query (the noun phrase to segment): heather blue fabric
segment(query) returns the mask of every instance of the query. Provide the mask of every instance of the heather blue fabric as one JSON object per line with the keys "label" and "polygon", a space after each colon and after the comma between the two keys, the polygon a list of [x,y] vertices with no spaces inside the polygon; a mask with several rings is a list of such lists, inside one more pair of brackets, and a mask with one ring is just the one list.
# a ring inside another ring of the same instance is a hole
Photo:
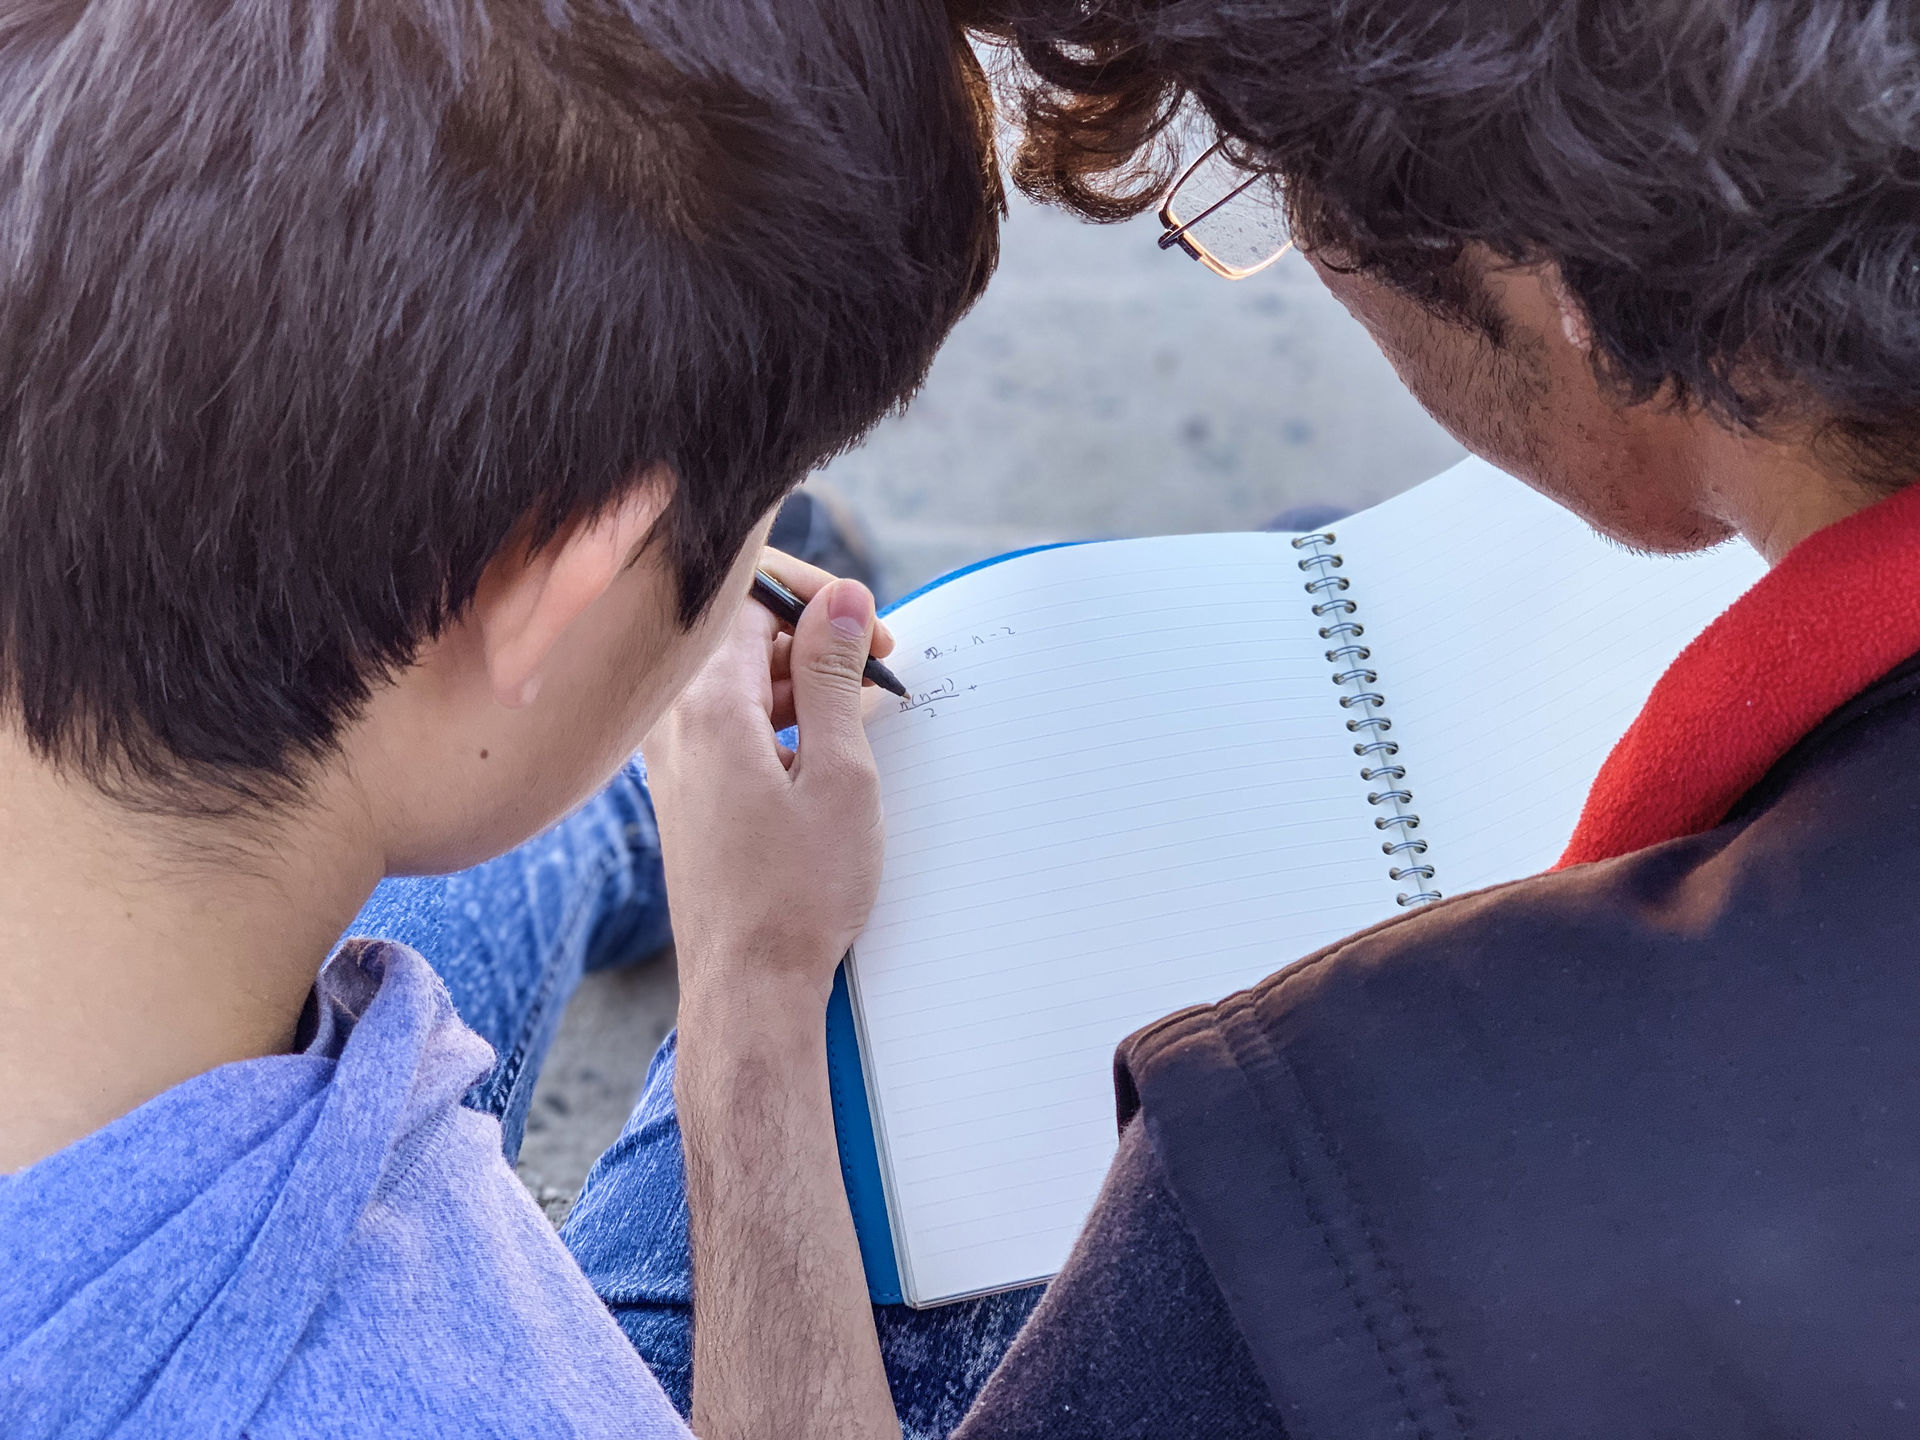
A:
{"label": "heather blue fabric", "polygon": [[[0,1186],[0,1414],[6,1436],[341,1436],[411,1434],[685,1434],[641,1357],[656,1367],[683,1413],[689,1405],[691,1314],[684,1171],[672,1101],[673,1037],[662,1048],[622,1138],[597,1166],[565,1232],[620,1324],[618,1329],[502,1158],[517,1154],[534,1083],[565,1004],[584,971],[649,955],[670,938],[657,836],[639,761],[569,819],[502,858],[453,876],[387,881],[374,895],[316,986],[316,1034],[302,1052],[223,1067],[187,1082]],[[908,1440],[947,1434],[1032,1309],[1037,1289],[927,1312],[877,1306],[875,1319]]]}
{"label": "heather blue fabric", "polygon": [[[444,977],[463,1018],[495,1046],[500,1062],[468,1095],[468,1104],[500,1116],[509,1158],[516,1156],[537,1074],[565,1004],[583,972],[650,954],[671,939],[657,837],[643,763],[636,758],[602,793],[553,830],[496,860],[454,876],[386,881],[349,931],[404,941],[420,951]],[[650,1068],[644,1091],[619,1140],[597,1164],[561,1235],[684,1415],[691,1403],[691,1268],[681,1143],[673,1103],[674,1038],[669,1036]],[[1039,1296],[1035,1289],[921,1313],[900,1305],[875,1307],[876,1322],[907,1440],[930,1440],[952,1430]]]}
{"label": "heather blue fabric", "polygon": [[603,791],[549,831],[494,860],[455,875],[390,879],[380,886],[346,934],[403,942],[423,955],[446,982],[456,1013],[495,1049],[499,1061],[469,1096],[469,1104],[501,1119],[505,1154],[510,1163],[518,1157],[535,1082],[567,1001],[584,972],[650,956],[671,940],[658,836],[642,761],[636,756]]}
{"label": "heather blue fabric", "polygon": [[[636,758],[600,795],[550,832],[494,861],[454,876],[386,881],[349,932],[401,940],[419,950],[444,977],[462,1018],[496,1047],[500,1062],[468,1096],[468,1104],[500,1116],[509,1159],[516,1156],[537,1074],[567,999],[583,972],[647,955],[671,939],[657,837],[643,763]],[[619,1140],[597,1164],[561,1235],[683,1415],[691,1404],[691,1266],[681,1142],[673,1102],[674,1037],[669,1036],[650,1068],[644,1091]],[[1038,1299],[1038,1288],[922,1313],[898,1305],[875,1307],[876,1322],[907,1440],[930,1440],[952,1429]]]}
{"label": "heather blue fabric", "polygon": [[316,985],[312,1041],[300,1052],[227,1065],[193,1078],[39,1164],[0,1180],[0,1415],[8,1440],[95,1437],[380,1437],[445,1434],[664,1437],[687,1432],[502,1157],[498,1122],[460,1102],[493,1063],[488,1047],[455,1018],[445,988],[416,953],[397,945],[359,941],[334,956]]}

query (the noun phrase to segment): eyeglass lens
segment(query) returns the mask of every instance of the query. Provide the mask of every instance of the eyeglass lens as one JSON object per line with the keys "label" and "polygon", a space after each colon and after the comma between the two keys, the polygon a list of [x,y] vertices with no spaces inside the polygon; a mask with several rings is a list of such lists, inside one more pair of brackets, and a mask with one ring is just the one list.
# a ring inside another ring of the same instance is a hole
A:
{"label": "eyeglass lens", "polygon": [[1216,149],[1201,161],[1169,197],[1168,214],[1176,225],[1195,219],[1184,234],[1229,269],[1243,271],[1258,268],[1287,247],[1290,237],[1279,178],[1260,175],[1240,193],[1220,202],[1249,179],[1248,172],[1232,164],[1223,149]]}

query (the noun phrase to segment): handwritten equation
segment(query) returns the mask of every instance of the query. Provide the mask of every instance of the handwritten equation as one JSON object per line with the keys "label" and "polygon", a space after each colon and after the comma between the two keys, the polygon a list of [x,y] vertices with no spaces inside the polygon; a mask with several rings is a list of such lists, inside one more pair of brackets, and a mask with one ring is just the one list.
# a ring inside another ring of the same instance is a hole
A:
{"label": "handwritten equation", "polygon": [[915,690],[909,697],[898,701],[899,713],[918,711],[928,718],[933,718],[938,707],[957,698],[962,694],[979,689],[978,684],[971,684],[961,687],[950,677],[929,688]]}
{"label": "handwritten equation", "polygon": [[940,645],[929,645],[920,652],[923,658],[932,661],[944,659],[1014,636],[1016,632],[1011,626],[1001,625]]}
{"label": "handwritten equation", "polygon": [[[995,623],[926,645],[914,657],[916,661],[938,662],[956,657],[971,657],[976,651],[1006,640],[1017,634],[1013,626]],[[932,719],[950,703],[979,688],[978,683],[963,683],[947,677],[934,682],[907,680],[914,688],[911,695],[898,701],[898,713],[916,713]]]}

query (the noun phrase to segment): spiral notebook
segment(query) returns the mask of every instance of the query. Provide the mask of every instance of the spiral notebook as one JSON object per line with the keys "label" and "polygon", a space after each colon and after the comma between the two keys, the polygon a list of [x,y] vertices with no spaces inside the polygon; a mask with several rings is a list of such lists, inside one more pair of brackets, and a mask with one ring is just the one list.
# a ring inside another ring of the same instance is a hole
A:
{"label": "spiral notebook", "polygon": [[886,804],[887,840],[879,901],[843,970],[830,1015],[830,1052],[843,1162],[873,1297],[923,1307],[1031,1282],[1056,1272],[1090,1209],[1116,1146],[1110,1056],[1125,1035],[1169,1011],[1220,998],[1351,932],[1415,905],[1549,867],[1569,837],[1590,780],[1670,659],[1763,571],[1744,544],[1681,559],[1632,555],[1489,465],[1471,460],[1410,492],[1314,534],[1216,534],[1055,547],[958,574],[894,608],[895,669],[913,694],[869,722]]}

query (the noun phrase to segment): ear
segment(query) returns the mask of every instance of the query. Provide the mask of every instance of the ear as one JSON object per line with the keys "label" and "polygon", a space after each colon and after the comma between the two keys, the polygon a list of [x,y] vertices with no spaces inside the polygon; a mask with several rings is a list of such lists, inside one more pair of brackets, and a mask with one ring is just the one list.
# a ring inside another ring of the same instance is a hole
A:
{"label": "ear", "polygon": [[1569,343],[1584,355],[1591,355],[1593,341],[1590,322],[1584,308],[1570,290],[1557,264],[1549,264],[1544,269],[1545,288],[1558,310],[1563,334]]}
{"label": "ear", "polygon": [[543,669],[561,638],[613,584],[641,550],[674,494],[674,476],[664,465],[657,465],[644,474],[629,492],[598,514],[572,522],[535,553],[520,540],[509,544],[489,564],[476,591],[472,613],[483,644],[488,679],[496,702],[510,709],[530,705],[538,693]]}

